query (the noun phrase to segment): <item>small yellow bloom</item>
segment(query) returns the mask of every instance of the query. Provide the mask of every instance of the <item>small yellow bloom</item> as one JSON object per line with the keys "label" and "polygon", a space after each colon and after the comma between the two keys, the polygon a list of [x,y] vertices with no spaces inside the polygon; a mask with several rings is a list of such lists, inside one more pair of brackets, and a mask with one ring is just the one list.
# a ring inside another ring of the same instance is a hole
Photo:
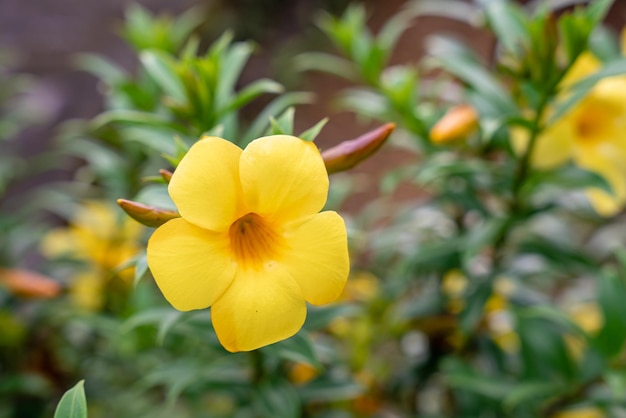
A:
{"label": "small yellow bloom", "polygon": [[148,244],[148,264],[159,287],[168,301],[177,309],[184,311],[211,307],[212,322],[220,342],[228,351],[248,351],[293,336],[303,325],[306,314],[306,302],[318,305],[328,303],[338,298],[344,287],[349,271],[347,236],[344,221],[337,213],[329,211],[318,213],[325,205],[328,189],[328,177],[324,163],[315,145],[291,136],[277,135],[254,140],[243,151],[232,143],[217,137],[203,138],[191,147],[172,176],[168,190],[181,215],[156,229]]}
{"label": "small yellow bloom", "polygon": [[[611,216],[621,209],[626,202],[626,125],[626,76],[614,76],[602,79],[592,88],[584,98],[553,124],[547,127],[539,136],[533,152],[532,161],[534,166],[547,169],[556,167],[570,160],[580,167],[598,174],[606,179],[612,189],[612,194],[597,188],[585,190],[596,212],[604,216]],[[579,57],[563,80],[562,87],[568,87],[585,77],[589,76],[601,68],[601,64],[591,53],[586,52]],[[515,147],[519,150],[524,150],[528,141],[528,132],[516,128],[512,133],[512,139]]]}
{"label": "small yellow bloom", "polygon": [[340,299],[346,301],[368,301],[379,295],[379,280],[373,273],[366,271],[357,271],[351,275],[344,289]]}
{"label": "small yellow bloom", "polygon": [[54,229],[45,236],[41,245],[42,254],[48,258],[67,257],[83,263],[83,268],[68,285],[69,295],[76,306],[88,310],[98,310],[105,304],[105,290],[110,279],[118,277],[128,284],[135,274],[131,267],[118,271],[121,266],[140,252],[139,242],[143,229],[141,225],[121,213],[115,206],[99,201],[87,201],[80,206],[68,227]]}
{"label": "small yellow bloom", "polygon": [[[123,216],[117,208],[104,202],[94,201],[87,201],[79,207],[76,214],[69,227],[54,229],[45,236],[41,246],[42,253],[48,258],[52,258],[64,256],[83,261],[94,269],[110,273],[137,254],[140,250],[139,241],[143,227],[134,221]],[[126,279],[132,278],[133,274],[132,269],[125,269],[119,275]]]}
{"label": "small yellow bloom", "polygon": [[319,375],[319,370],[309,364],[300,362],[292,365],[292,366],[289,370],[289,380],[297,385],[303,385],[307,383],[315,378]]}

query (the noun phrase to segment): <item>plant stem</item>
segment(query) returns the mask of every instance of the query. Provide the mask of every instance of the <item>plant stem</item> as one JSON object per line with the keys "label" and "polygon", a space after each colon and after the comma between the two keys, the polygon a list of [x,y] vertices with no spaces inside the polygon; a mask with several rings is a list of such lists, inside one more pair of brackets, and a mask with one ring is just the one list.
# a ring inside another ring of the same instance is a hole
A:
{"label": "plant stem", "polygon": [[252,376],[252,383],[256,385],[264,379],[265,375],[264,360],[264,356],[262,352],[258,349],[250,351],[250,355],[253,373]]}

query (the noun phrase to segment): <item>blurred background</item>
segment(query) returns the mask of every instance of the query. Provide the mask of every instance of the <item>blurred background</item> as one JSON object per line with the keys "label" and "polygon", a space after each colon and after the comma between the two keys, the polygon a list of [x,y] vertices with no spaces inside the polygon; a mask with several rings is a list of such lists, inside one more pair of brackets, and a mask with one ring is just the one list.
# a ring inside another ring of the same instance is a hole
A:
{"label": "blurred background", "polygon": [[[112,1],[45,0],[0,0],[0,261],[0,269],[11,292],[0,293],[0,418],[47,417],[60,394],[81,378],[87,378],[88,393],[93,397],[94,416],[157,416],[159,402],[171,404],[186,389],[186,403],[172,416],[169,409],[158,416],[205,417],[247,416],[241,371],[247,371],[248,358],[237,355],[211,365],[219,376],[215,379],[179,374],[176,379],[155,372],[163,364],[191,373],[199,360],[224,358],[213,335],[195,342],[190,336],[208,326],[207,317],[192,317],[167,340],[172,324],[162,318],[172,318],[151,283],[143,283],[133,292],[127,282],[139,282],[146,274],[146,266],[136,259],[137,271],[129,272],[124,262],[142,251],[147,234],[112,205],[116,197],[134,197],[143,184],[137,179],[164,163],[119,144],[120,133],[112,129],[101,132],[107,147],[77,145],[78,152],[67,152],[73,133],[108,108],[112,88],[86,69],[85,54],[98,54],[132,75],[140,73],[139,40],[123,28],[134,3],[155,15],[179,16],[189,10],[198,23],[193,29],[203,52],[226,30],[232,30],[235,41],[253,40],[255,49],[236,84],[236,90],[266,76],[279,82],[289,91],[310,91],[316,95],[312,103],[299,105],[295,114],[296,133],[306,129],[328,115],[330,120],[316,141],[322,150],[357,136],[381,124],[337,106],[336,94],[354,83],[320,72],[302,72],[294,65],[294,57],[306,51],[336,51],[316,24],[321,10],[339,17],[352,2],[345,0],[179,0]],[[388,281],[388,293],[377,289],[388,266],[380,263],[368,269],[368,261],[399,246],[400,258],[413,241],[395,241],[404,231],[401,221],[397,230],[390,229],[373,248],[357,231],[354,238],[355,288],[349,289],[342,301],[364,306],[368,316],[348,310],[320,314],[305,332],[323,331],[315,346],[328,370],[322,378],[300,346],[268,352],[268,369],[280,370],[288,381],[306,388],[299,395],[309,417],[371,416],[402,417],[404,411],[440,418],[451,395],[441,388],[438,349],[455,351],[455,307],[418,323],[386,325],[382,333],[393,338],[375,341],[377,319],[393,307],[395,294],[401,286]],[[392,169],[416,162],[416,154],[401,142],[407,138],[399,134],[400,139],[343,177],[336,177],[336,206],[349,216],[368,218],[369,212],[422,198],[426,192],[412,182],[388,189],[387,206],[369,207],[382,194],[380,185]],[[402,34],[388,64],[416,64],[425,53],[428,36],[444,33],[464,41],[487,65],[495,63],[497,40],[491,32],[440,16],[421,15]],[[408,3],[402,0],[362,0],[369,26],[375,33]],[[607,15],[606,26],[618,34],[626,21],[626,1],[616,0]],[[414,225],[450,228],[436,213],[404,213]],[[410,360],[412,374],[394,373],[404,367],[401,359],[388,368],[372,360],[380,353],[391,358],[397,351]],[[242,121],[252,122],[272,98],[263,96],[241,109]],[[467,278],[444,274],[452,293],[467,285]],[[344,415],[317,413],[346,400],[352,402]],[[71,308],[61,299],[42,305],[30,302],[50,299],[69,291],[74,301]],[[486,309],[498,312],[508,303],[502,290]],[[464,360],[484,348],[478,342],[458,355]],[[139,389],[124,393],[124,388],[148,375],[147,370],[154,370]],[[37,270],[61,279],[62,288],[37,275]],[[205,343],[210,348],[193,359],[186,355]],[[119,163],[120,148],[137,159]],[[333,338],[349,341],[341,356]],[[351,321],[331,323],[331,317],[345,313]],[[416,317],[433,307],[414,304]],[[273,396],[282,389],[264,387],[263,396]],[[107,275],[106,284],[82,273]],[[589,279],[580,285],[579,293],[590,292]],[[558,403],[547,407],[551,415],[563,405]],[[106,207],[87,199],[98,199],[112,204]],[[541,283],[534,291],[550,294]],[[581,418],[601,417],[594,410]],[[569,285],[555,284],[555,294]],[[582,313],[593,320],[597,310]],[[128,167],[139,160],[141,171]],[[110,230],[118,230],[121,235],[110,238]],[[380,413],[388,399],[393,406]],[[473,407],[480,403],[472,398],[467,403]],[[607,243],[600,240],[591,243],[601,247]],[[508,416],[489,412],[485,417]],[[29,286],[20,287],[27,275]],[[121,405],[107,403],[107,396]],[[111,170],[124,174],[110,177]],[[206,399],[207,388],[215,391]],[[533,417],[532,412],[515,416]],[[138,395],[149,389],[149,396]]]}

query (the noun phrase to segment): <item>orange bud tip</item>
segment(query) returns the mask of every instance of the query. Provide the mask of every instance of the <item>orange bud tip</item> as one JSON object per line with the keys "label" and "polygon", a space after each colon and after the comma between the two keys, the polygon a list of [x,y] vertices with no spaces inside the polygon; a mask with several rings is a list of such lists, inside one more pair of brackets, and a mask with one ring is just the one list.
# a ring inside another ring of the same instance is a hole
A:
{"label": "orange bud tip", "polygon": [[159,172],[159,173],[166,183],[169,183],[173,174],[172,172],[164,169],[160,169]]}
{"label": "orange bud tip", "polygon": [[395,123],[388,123],[382,126],[364,134],[355,139],[344,141],[337,145],[322,152],[322,157],[326,166],[327,172],[330,174],[350,169],[369,157],[379,149],[386,141],[395,128]]}
{"label": "orange bud tip", "polygon": [[55,280],[51,278],[30,270],[14,269],[0,269],[0,286],[5,287],[9,292],[15,296],[28,299],[48,299],[53,298],[60,294],[62,290],[61,284]]}
{"label": "orange bud tip", "polygon": [[463,104],[454,107],[448,110],[444,116],[434,125],[430,132],[430,139],[433,144],[443,144],[448,143],[465,138],[471,134],[478,126],[478,114],[474,108],[467,104]]}
{"label": "orange bud tip", "polygon": [[157,227],[172,219],[180,217],[180,215],[176,212],[151,206],[125,199],[118,199],[117,204],[132,218],[142,224],[151,227]]}

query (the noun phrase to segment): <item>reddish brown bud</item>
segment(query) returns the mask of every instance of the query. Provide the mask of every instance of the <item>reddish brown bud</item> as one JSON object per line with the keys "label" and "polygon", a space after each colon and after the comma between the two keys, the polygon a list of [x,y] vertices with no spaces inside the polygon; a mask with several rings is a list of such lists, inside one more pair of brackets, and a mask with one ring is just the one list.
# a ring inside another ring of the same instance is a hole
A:
{"label": "reddish brown bud", "polygon": [[160,169],[159,172],[159,173],[161,176],[165,181],[165,182],[169,184],[170,181],[173,174],[172,172],[164,169]]}
{"label": "reddish brown bud", "polygon": [[448,143],[466,137],[476,129],[478,125],[478,114],[472,106],[466,104],[456,106],[448,110],[444,116],[434,125],[430,132],[430,137],[432,143],[439,144]]}
{"label": "reddish brown bud", "polygon": [[180,216],[177,212],[163,209],[124,199],[118,199],[117,203],[130,217],[144,225],[151,227],[157,227],[172,219],[178,218]]}
{"label": "reddish brown bud", "polygon": [[321,153],[323,159],[328,173],[330,174],[350,169],[369,157],[381,147],[386,141],[395,128],[395,123],[388,123],[354,139],[341,142],[340,144],[326,150]]}
{"label": "reddish brown bud", "polygon": [[4,287],[12,294],[18,297],[33,299],[48,299],[53,298],[61,293],[62,289],[61,284],[53,279],[33,271],[18,269],[0,269],[0,286]]}

